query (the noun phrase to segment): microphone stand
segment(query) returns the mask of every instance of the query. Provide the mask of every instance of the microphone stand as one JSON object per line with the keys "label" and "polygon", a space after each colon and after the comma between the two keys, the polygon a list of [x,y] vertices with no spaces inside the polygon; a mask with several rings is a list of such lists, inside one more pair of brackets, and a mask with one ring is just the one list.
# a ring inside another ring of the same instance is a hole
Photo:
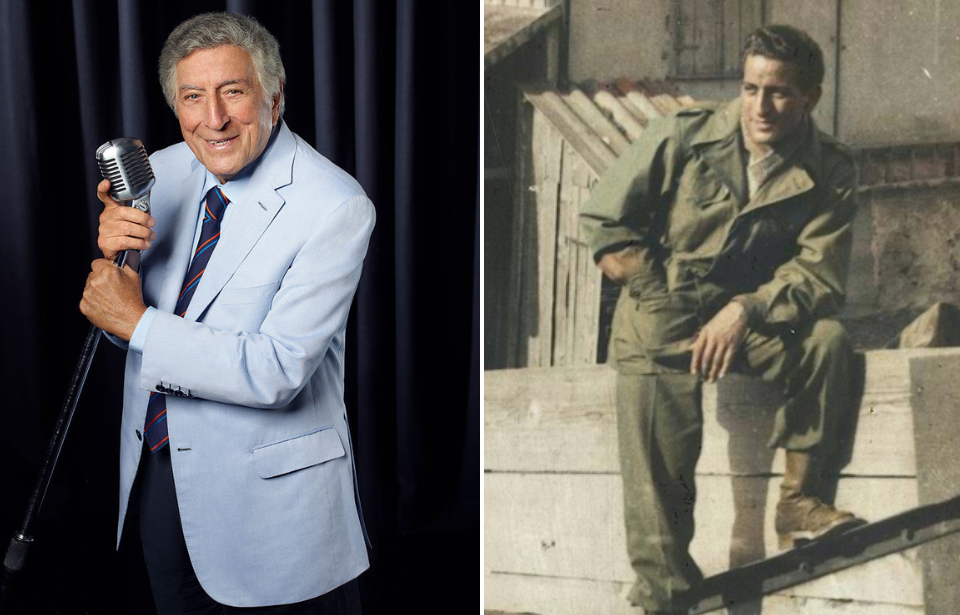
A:
{"label": "microphone stand", "polygon": [[[30,549],[34,542],[32,530],[47,491],[93,358],[103,331],[92,324],[83,345],[80,357],[74,372],[39,475],[30,498],[24,518],[19,530],[13,535],[3,560],[4,571],[2,585],[0,585],[0,614],[4,613],[11,600],[15,578],[22,570]],[[127,254],[125,250],[117,256],[114,263],[121,268],[125,264]]]}

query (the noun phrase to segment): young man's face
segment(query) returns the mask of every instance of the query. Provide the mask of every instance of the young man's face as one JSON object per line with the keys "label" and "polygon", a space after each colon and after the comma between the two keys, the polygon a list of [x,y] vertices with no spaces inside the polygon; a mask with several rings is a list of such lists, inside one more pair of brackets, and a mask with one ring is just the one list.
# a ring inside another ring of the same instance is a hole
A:
{"label": "young man's face", "polygon": [[256,159],[265,150],[274,124],[278,121],[280,95],[271,100],[260,83],[251,58],[246,51],[234,46],[222,46],[217,48],[196,50],[176,65],[177,98],[176,103],[177,114],[184,139],[201,163],[222,181],[227,181]]}
{"label": "young man's face", "polygon": [[749,55],[744,62],[743,77],[740,96],[742,104],[741,117],[744,136],[748,143],[760,147],[771,146],[794,135],[803,123],[805,116],[811,112],[819,100],[821,91],[820,87],[816,86],[805,92],[799,87],[799,66],[758,55]]}

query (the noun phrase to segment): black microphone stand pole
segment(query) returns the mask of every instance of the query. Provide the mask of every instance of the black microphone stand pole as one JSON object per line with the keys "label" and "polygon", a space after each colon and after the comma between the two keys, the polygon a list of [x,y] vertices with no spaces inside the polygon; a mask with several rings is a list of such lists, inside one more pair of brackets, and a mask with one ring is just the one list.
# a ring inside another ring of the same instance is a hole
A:
{"label": "black microphone stand pole", "polygon": [[[47,491],[91,364],[102,333],[98,327],[91,325],[82,349],[79,361],[75,369],[41,469],[28,504],[24,518],[19,530],[13,535],[3,560],[4,571],[2,585],[0,589],[0,613],[4,613],[10,602],[16,576],[22,570],[33,541],[32,530]],[[114,261],[116,265],[122,267],[126,259],[126,252],[121,252]]]}

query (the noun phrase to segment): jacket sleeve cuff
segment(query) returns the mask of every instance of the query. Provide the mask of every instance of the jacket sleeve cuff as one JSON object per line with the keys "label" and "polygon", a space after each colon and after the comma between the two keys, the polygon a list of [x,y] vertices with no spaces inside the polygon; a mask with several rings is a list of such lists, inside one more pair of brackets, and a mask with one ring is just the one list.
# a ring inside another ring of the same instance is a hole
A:
{"label": "jacket sleeve cuff", "polygon": [[142,355],[146,339],[148,329],[158,310],[153,307],[147,307],[147,309],[141,317],[129,342],[129,349]]}
{"label": "jacket sleeve cuff", "polygon": [[744,294],[733,297],[732,301],[739,303],[745,308],[749,327],[754,329],[766,322],[768,313],[766,302],[755,294]]}

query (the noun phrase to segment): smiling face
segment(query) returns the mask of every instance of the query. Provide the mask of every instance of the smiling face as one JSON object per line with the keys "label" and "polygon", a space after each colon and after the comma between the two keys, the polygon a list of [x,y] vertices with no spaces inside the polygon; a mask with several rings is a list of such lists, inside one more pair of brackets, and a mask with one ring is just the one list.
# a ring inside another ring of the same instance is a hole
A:
{"label": "smiling face", "polygon": [[773,145],[795,134],[803,123],[804,119],[815,107],[820,97],[821,89],[816,85],[808,91],[803,91],[799,85],[799,66],[758,55],[748,55],[744,62],[741,92],[741,121],[744,137],[749,146],[762,149]]}
{"label": "smiling face", "polygon": [[271,100],[260,84],[252,59],[246,51],[236,46],[223,46],[195,51],[176,64],[176,110],[184,139],[200,162],[223,182],[227,181],[260,156],[266,147],[273,127],[278,120],[280,95]]}

